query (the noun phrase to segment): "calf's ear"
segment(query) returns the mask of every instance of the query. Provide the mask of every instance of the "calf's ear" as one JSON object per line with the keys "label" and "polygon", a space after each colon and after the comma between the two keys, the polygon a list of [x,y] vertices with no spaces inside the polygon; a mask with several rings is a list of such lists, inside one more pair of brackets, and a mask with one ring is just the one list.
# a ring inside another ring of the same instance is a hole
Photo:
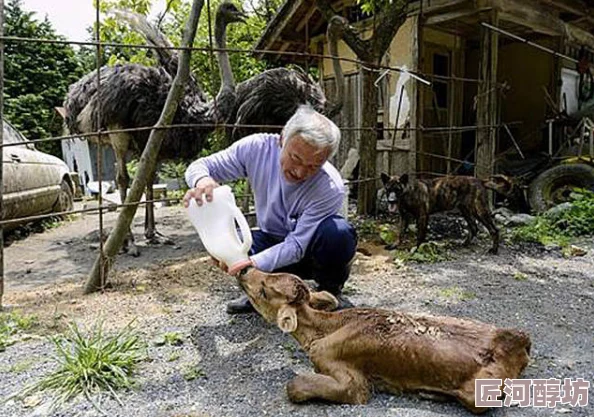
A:
{"label": "calf's ear", "polygon": [[313,308],[319,310],[327,311],[331,311],[335,310],[338,306],[338,301],[333,295],[328,292],[324,291],[318,292],[311,292],[310,297],[309,305]]}
{"label": "calf's ear", "polygon": [[385,173],[381,173],[381,175],[380,175],[383,185],[385,185],[389,182],[390,178],[390,176]]}
{"label": "calf's ear", "polygon": [[297,328],[298,324],[295,308],[287,305],[280,308],[277,314],[277,324],[280,329],[285,333],[290,333],[294,332]]}

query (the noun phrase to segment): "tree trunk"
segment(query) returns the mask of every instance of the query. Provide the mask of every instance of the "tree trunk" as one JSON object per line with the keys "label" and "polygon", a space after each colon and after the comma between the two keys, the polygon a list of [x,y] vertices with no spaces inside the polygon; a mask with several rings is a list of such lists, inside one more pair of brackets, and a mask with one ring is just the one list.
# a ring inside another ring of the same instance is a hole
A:
{"label": "tree trunk", "polygon": [[[362,68],[360,72],[362,91],[362,114],[360,142],[360,178],[366,181],[359,184],[358,209],[358,214],[370,214],[374,212],[376,201],[376,172],[376,148],[377,136],[378,92],[374,82],[379,74]],[[364,39],[355,31],[349,27],[344,30],[342,36],[344,41],[353,52],[359,60],[363,61],[365,66],[374,67],[378,65],[389,48],[398,30],[406,19],[410,0],[393,0],[376,9],[376,13],[373,18],[373,35]],[[330,0],[315,0],[315,5],[328,22],[336,13]]]}
{"label": "tree trunk", "polygon": [[[120,213],[114,228],[105,244],[103,256],[99,255],[94,264],[85,286],[84,292],[88,294],[102,289],[104,285],[102,281],[108,274],[114,259],[123,243],[138,206],[136,205],[125,206]],[[146,185],[147,178],[150,178],[155,170],[158,152],[166,132],[163,128],[158,130],[152,130],[148,141],[139,161],[138,171],[126,199],[126,203],[138,202]],[[189,65],[191,50],[185,49],[181,51],[178,69],[159,120],[156,126],[170,125],[172,121],[184,91],[184,86],[189,76]],[[185,27],[182,48],[192,47],[204,0],[194,0],[191,12]]]}
{"label": "tree trunk", "polygon": [[376,73],[363,68],[360,71],[362,87],[362,120],[361,124],[363,129],[360,136],[360,178],[369,180],[359,184],[358,205],[358,214],[370,214],[374,212],[376,200],[376,186],[375,181],[370,180],[376,177],[377,131],[375,130],[377,126],[378,102],[378,92],[376,86],[374,85]]}

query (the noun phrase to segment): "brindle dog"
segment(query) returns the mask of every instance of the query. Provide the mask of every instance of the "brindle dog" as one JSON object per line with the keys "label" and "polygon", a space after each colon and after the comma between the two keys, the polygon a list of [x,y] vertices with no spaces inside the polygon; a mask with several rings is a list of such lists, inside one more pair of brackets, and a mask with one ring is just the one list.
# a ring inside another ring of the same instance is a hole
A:
{"label": "brindle dog", "polygon": [[427,231],[429,215],[436,212],[446,211],[458,208],[468,224],[470,232],[463,244],[468,245],[477,234],[478,228],[475,219],[484,225],[488,230],[493,242],[489,252],[495,254],[497,253],[499,244],[499,232],[493,221],[488,203],[486,190],[484,181],[470,176],[450,176],[429,180],[410,180],[407,174],[397,177],[392,177],[382,172],[381,177],[387,196],[389,212],[393,213],[398,210],[401,217],[398,237],[394,244],[387,246],[387,249],[395,249],[400,243],[411,219],[415,219],[417,224],[417,247],[425,241]]}

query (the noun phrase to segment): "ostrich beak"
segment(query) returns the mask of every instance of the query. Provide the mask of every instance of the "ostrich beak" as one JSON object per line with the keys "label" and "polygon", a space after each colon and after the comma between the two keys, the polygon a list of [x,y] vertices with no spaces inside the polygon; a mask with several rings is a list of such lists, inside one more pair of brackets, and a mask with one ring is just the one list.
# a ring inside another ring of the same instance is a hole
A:
{"label": "ostrich beak", "polygon": [[245,23],[248,16],[242,11],[238,11],[236,14],[235,18],[237,22]]}

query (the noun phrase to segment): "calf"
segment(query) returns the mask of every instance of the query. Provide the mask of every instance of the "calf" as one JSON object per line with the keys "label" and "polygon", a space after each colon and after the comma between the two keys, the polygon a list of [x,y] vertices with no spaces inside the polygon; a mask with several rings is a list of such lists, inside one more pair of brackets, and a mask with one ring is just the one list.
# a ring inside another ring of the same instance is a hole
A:
{"label": "calf", "polygon": [[336,308],[337,300],[328,292],[312,292],[298,276],[284,273],[269,274],[251,268],[238,276],[238,281],[259,313],[269,322],[275,322],[283,332],[290,333],[307,353],[317,373],[299,375],[287,384],[289,400],[296,402],[319,399],[340,403],[362,404],[368,401],[373,388],[392,393],[403,391],[417,391],[455,398],[474,413],[481,413],[488,409],[475,406],[475,379],[516,379],[529,361],[530,338],[519,330],[497,328],[488,324],[448,317],[438,317],[367,308],[354,308],[335,312],[327,311]]}

